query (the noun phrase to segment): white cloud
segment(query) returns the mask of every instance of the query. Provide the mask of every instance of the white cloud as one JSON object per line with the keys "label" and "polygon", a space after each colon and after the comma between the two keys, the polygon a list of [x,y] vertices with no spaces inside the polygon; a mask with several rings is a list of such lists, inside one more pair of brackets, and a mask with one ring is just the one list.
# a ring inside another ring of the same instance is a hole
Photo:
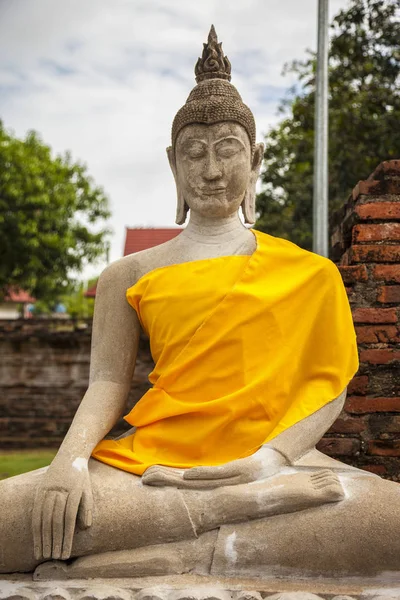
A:
{"label": "white cloud", "polygon": [[[21,137],[30,129],[36,129],[57,153],[71,149],[74,158],[85,161],[97,183],[103,185],[111,200],[113,236],[111,258],[116,259],[122,254],[125,226],[174,226],[175,192],[165,153],[173,117],[194,85],[193,67],[206,39],[210,24],[214,23],[223,46],[232,63],[233,82],[255,114],[260,138],[277,119],[276,111],[280,99],[293,81],[280,75],[286,61],[305,57],[305,48],[316,46],[316,0],[204,0],[200,3],[190,0],[71,0],[3,0],[0,4],[0,118]],[[330,0],[331,15],[347,4],[347,0]],[[87,277],[101,267],[85,270]]]}

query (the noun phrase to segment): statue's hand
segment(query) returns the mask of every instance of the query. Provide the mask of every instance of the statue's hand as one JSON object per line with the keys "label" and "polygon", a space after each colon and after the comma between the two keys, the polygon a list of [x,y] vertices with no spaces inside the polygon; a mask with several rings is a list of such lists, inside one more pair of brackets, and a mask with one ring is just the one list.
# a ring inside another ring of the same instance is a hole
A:
{"label": "statue's hand", "polygon": [[147,485],[158,486],[172,486],[185,489],[207,489],[247,483],[272,476],[288,463],[283,456],[271,447],[265,445],[249,457],[238,459],[219,466],[209,466],[196,467],[185,470],[156,465],[146,470],[142,477],[142,482]]}
{"label": "statue's hand", "polygon": [[37,490],[34,502],[32,518],[34,545],[34,555],[37,560],[53,558],[65,560],[70,557],[76,522],[83,529],[89,527],[92,523],[93,500],[87,460],[79,457],[72,462],[60,461],[56,458],[50,466]]}

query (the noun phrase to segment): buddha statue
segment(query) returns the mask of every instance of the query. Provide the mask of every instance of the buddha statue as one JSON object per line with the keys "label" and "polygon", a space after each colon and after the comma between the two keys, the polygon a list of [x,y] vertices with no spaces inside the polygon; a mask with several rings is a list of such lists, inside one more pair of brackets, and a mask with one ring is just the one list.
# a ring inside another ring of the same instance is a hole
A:
{"label": "buddha statue", "polygon": [[[383,571],[400,571],[400,546],[397,525],[400,521],[400,487],[322,455],[314,447],[342,411],[348,384],[358,368],[356,340],[348,301],[338,269],[330,260],[299,248],[290,242],[247,228],[239,216],[240,209],[247,225],[255,222],[255,187],[263,156],[263,145],[256,142],[254,117],[230,81],[231,66],[212,27],[195,71],[197,84],[174,119],[168,157],[177,188],[177,224],[188,222],[181,234],[165,244],[126,257],[106,267],[97,285],[89,386],[63,443],[50,467],[1,481],[1,573],[32,572],[37,579],[161,575],[195,573],[208,577],[327,576],[374,576]],[[155,368],[149,376],[152,386],[125,418],[132,428],[118,439],[104,439],[123,411],[132,380],[141,327],[149,337]]]}

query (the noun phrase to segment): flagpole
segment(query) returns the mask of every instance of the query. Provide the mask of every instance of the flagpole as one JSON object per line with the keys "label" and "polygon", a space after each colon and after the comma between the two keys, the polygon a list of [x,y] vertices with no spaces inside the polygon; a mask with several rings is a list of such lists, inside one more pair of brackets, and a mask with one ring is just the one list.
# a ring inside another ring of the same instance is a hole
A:
{"label": "flagpole", "polygon": [[327,257],[329,253],[328,226],[328,60],[329,40],[328,36],[329,18],[329,0],[318,0],[318,35],[315,110],[314,155],[314,179],[313,202],[313,251]]}

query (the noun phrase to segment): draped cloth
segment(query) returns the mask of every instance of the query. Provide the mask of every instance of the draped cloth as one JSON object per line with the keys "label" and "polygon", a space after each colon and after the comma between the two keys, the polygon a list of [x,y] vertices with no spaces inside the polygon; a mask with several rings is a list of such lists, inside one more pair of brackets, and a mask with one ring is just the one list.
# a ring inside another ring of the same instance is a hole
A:
{"label": "draped cloth", "polygon": [[126,421],[137,428],[135,433],[119,440],[102,440],[95,449],[92,457],[118,468],[140,475],[150,466],[156,464],[184,468],[202,465],[217,465],[253,454],[259,447],[339,396],[358,369],[357,346],[348,300],[338,269],[330,260],[302,249],[288,241],[253,231],[258,246],[251,256],[226,256],[199,260],[157,268],[141,277],[127,292],[127,300],[137,313],[142,327],[149,337],[155,367],[149,377],[152,386],[125,417]]}

